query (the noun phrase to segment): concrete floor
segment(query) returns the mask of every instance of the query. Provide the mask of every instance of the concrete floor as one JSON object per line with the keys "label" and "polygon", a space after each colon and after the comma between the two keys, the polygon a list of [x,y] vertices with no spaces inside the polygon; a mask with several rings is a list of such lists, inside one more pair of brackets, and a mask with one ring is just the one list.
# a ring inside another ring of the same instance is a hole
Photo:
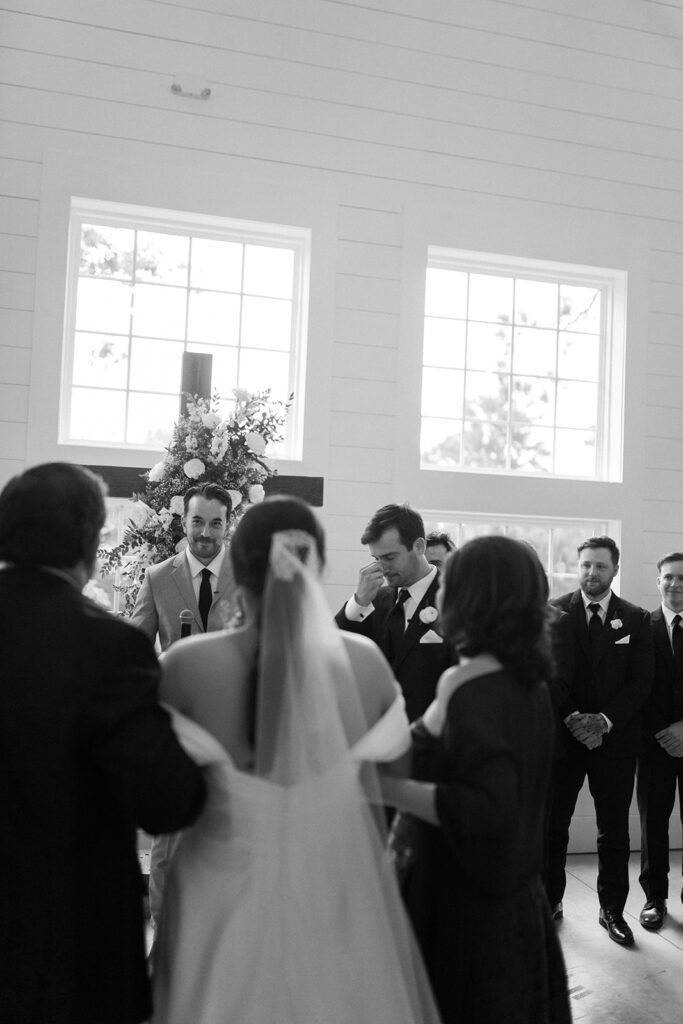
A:
{"label": "concrete floor", "polygon": [[634,932],[635,946],[625,949],[612,941],[598,922],[599,907],[596,890],[597,859],[595,855],[577,854],[568,856],[567,871],[568,879],[564,902],[564,917],[557,927],[563,948],[568,974],[574,1024],[683,1024],[683,905],[681,898],[680,851],[672,854],[671,891],[665,923],[659,932],[649,932],[640,926],[638,918],[645,900],[638,881],[639,855],[632,853],[630,867],[630,892],[624,916]]}

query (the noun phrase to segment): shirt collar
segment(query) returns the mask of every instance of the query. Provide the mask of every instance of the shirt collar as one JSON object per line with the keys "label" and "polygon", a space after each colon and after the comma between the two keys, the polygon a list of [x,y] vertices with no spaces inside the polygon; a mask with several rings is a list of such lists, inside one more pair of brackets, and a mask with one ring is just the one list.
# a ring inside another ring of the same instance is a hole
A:
{"label": "shirt collar", "polygon": [[597,602],[588,597],[581,589],[581,594],[583,601],[586,614],[588,614],[588,608],[589,604],[595,603],[599,605],[601,610],[604,614],[606,616],[612,594],[611,588],[608,593],[601,601]]}
{"label": "shirt collar", "polygon": [[432,567],[430,572],[407,588],[398,588],[401,589],[407,589],[411,598],[417,606],[421,602],[438,573],[436,567]]}
{"label": "shirt collar", "polygon": [[663,615],[665,619],[669,631],[673,629],[672,621],[675,615],[680,615],[683,620],[683,612],[677,612],[673,611],[666,606],[665,606],[663,602],[661,606]]}
{"label": "shirt collar", "polygon": [[217,578],[221,570],[226,551],[225,546],[222,546],[220,551],[208,565],[205,565],[195,557],[188,546],[185,550],[186,557],[190,572],[193,578],[200,574],[204,568],[208,568]]}

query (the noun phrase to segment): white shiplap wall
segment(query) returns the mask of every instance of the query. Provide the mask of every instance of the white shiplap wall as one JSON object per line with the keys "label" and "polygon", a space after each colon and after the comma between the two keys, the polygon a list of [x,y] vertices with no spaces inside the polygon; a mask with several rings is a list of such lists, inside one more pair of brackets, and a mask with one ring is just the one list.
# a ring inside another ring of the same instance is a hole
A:
{"label": "white shiplap wall", "polygon": [[[346,595],[364,558],[357,540],[371,511],[385,501],[406,499],[431,508],[520,513],[595,515],[621,520],[624,555],[622,594],[652,606],[655,600],[653,561],[665,550],[683,545],[683,3],[654,0],[344,0],[117,0],[14,0],[0,9],[0,484],[29,460],[55,457],[55,437],[42,417],[46,368],[58,361],[64,198],[71,158],[74,194],[167,205],[237,216],[276,210],[284,222],[305,223],[308,195],[315,223],[334,225],[319,246],[311,299],[314,310],[303,461],[294,471],[325,476],[325,518],[330,540],[329,595],[334,606]],[[475,475],[421,474],[416,468],[420,303],[427,243],[616,267],[629,270],[624,482],[596,485],[487,479]],[[185,70],[201,75],[213,90],[205,104],[170,93],[173,74]],[[100,453],[89,461],[124,462],[122,455]],[[54,187],[54,163],[62,167],[62,193]]]}

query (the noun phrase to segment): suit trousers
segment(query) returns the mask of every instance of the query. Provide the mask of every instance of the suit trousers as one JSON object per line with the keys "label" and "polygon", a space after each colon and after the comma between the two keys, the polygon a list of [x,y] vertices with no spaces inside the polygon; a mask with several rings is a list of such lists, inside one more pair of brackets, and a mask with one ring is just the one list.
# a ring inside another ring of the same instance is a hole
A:
{"label": "suit trousers", "polygon": [[601,907],[622,914],[629,889],[628,867],[630,851],[629,828],[629,811],[634,788],[636,756],[608,757],[601,748],[591,751],[575,741],[570,740],[566,757],[556,762],[551,793],[545,884],[551,906],[562,900],[566,885],[565,869],[570,825],[580,790],[587,776],[595,808],[598,835],[597,839],[598,869],[597,889]]}
{"label": "suit trousers", "polygon": [[672,758],[661,749],[642,754],[638,762],[637,797],[641,823],[641,871],[639,880],[647,899],[664,899],[668,898],[669,852],[669,821],[674,808],[677,788],[679,797],[679,813],[683,823],[683,758]]}

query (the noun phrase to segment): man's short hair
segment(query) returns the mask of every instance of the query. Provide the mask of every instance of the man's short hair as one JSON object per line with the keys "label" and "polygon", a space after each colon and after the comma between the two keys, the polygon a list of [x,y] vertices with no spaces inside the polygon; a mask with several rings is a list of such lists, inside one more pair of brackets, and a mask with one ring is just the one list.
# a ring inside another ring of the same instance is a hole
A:
{"label": "man's short hair", "polygon": [[190,487],[185,493],[183,499],[185,516],[187,515],[189,504],[193,497],[198,496],[205,498],[207,500],[215,500],[226,507],[226,520],[229,520],[232,509],[232,501],[226,490],[218,484],[211,482],[207,482]]}
{"label": "man's short hair", "polygon": [[38,465],[11,479],[0,494],[0,559],[16,565],[70,568],[82,561],[91,562],[95,557],[106,516],[105,500],[106,488],[102,479],[84,467],[68,463],[54,462]]}
{"label": "man's short hair", "polygon": [[410,550],[417,539],[425,537],[424,523],[421,515],[406,504],[389,504],[376,511],[365,528],[360,541],[364,545],[378,541],[384,532],[392,528],[396,528],[401,544]]}
{"label": "man's short hair", "polygon": [[445,547],[446,551],[450,552],[455,549],[455,545],[449,533],[433,531],[426,535],[426,547],[438,545]]}
{"label": "man's short hair", "polygon": [[656,562],[658,571],[661,571],[662,566],[670,562],[679,561],[683,561],[683,553],[679,552],[672,552],[665,555]]}
{"label": "man's short hair", "polygon": [[604,536],[592,536],[583,541],[577,548],[577,553],[580,559],[581,553],[584,549],[592,549],[605,548],[609,550],[611,554],[613,563],[615,566],[619,564],[620,552],[616,543],[611,537],[603,535]]}

